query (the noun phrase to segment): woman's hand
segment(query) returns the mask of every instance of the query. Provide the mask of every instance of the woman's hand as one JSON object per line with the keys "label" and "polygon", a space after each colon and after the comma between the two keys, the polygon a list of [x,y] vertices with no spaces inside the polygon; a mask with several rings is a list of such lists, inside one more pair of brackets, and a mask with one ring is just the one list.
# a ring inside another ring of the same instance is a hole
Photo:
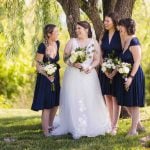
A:
{"label": "woman's hand", "polygon": [[76,63],[74,64],[73,65],[73,66],[79,69],[82,69],[82,67],[81,63]]}
{"label": "woman's hand", "polygon": [[105,74],[107,78],[111,79],[111,74],[107,72],[103,73]]}
{"label": "woman's hand", "polygon": [[105,74],[107,77],[108,78],[112,80],[115,75],[117,74],[117,70],[113,70],[111,73],[105,72]]}
{"label": "woman's hand", "polygon": [[114,79],[112,78],[117,74],[117,70],[113,70],[111,74],[109,74],[110,79]]}
{"label": "woman's hand", "polygon": [[88,68],[84,69],[84,71],[86,74],[91,73],[91,72],[93,68],[90,66]]}
{"label": "woman's hand", "polygon": [[68,60],[66,60],[66,64],[69,66],[73,66],[73,64]]}
{"label": "woman's hand", "polygon": [[125,89],[128,91],[133,79],[130,77],[128,77],[124,84],[125,84]]}
{"label": "woman's hand", "polygon": [[52,83],[54,80],[54,76],[48,76],[48,78]]}
{"label": "woman's hand", "polygon": [[42,73],[43,71],[43,67],[42,66],[38,64],[37,67],[37,71],[38,73]]}

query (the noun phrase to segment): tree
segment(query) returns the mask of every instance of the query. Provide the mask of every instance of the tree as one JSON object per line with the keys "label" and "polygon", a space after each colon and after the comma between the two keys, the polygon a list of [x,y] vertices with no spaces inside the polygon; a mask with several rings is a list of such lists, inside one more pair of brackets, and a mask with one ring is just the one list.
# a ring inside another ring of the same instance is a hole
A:
{"label": "tree", "polygon": [[[133,16],[132,15],[132,12],[135,1],[136,0],[102,0],[102,6],[103,11],[101,9],[100,4],[99,6],[100,1],[98,0],[67,0],[67,2],[64,0],[57,0],[61,5],[66,15],[68,28],[69,33],[71,37],[74,37],[75,35],[74,30],[76,22],[79,21],[80,17],[79,11],[81,8],[83,12],[84,11],[91,21],[93,25],[96,34],[96,38],[99,39],[101,36],[103,32],[103,22],[101,17],[100,19],[100,16],[102,13],[103,12],[103,16],[105,16],[108,12],[112,11],[110,12],[114,11],[118,13],[120,18],[129,17]],[[75,23],[72,23],[72,19],[73,21]]]}

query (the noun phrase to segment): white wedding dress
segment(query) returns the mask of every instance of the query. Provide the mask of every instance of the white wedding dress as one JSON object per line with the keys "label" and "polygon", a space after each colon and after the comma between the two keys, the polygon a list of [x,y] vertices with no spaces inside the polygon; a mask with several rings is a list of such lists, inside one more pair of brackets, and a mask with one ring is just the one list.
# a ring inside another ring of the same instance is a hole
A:
{"label": "white wedding dress", "polygon": [[[110,131],[110,122],[108,112],[106,107],[104,101],[101,91],[100,85],[97,73],[95,69],[93,69],[91,73],[87,74],[74,67],[67,66],[64,76],[61,90],[60,95],[60,109],[58,119],[59,117],[59,126],[55,129],[53,130],[52,135],[61,135],[69,133],[71,133],[74,139],[78,139],[82,136],[93,137],[100,135],[106,135],[104,134]],[[83,64],[84,67],[90,66],[93,60],[93,55],[92,53],[92,57],[85,61]],[[73,39],[73,50],[79,47],[78,43],[76,39]],[[86,50],[89,53],[92,49],[93,50],[90,46],[95,41],[91,39],[91,41],[88,46]]]}

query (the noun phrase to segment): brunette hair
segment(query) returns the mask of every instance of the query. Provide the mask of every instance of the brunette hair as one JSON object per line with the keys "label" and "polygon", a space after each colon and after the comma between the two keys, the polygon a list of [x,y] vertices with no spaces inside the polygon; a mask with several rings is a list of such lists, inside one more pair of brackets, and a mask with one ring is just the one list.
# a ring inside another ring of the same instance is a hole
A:
{"label": "brunette hair", "polygon": [[45,40],[47,40],[49,38],[48,33],[52,33],[53,32],[55,27],[57,26],[53,24],[47,24],[44,28],[43,32]]}
{"label": "brunette hair", "polygon": [[134,20],[130,18],[123,18],[125,19],[121,19],[119,22],[119,25],[124,26],[126,28],[127,32],[128,35],[132,35],[135,34],[136,28],[135,29],[136,25],[136,24]]}
{"label": "brunette hair", "polygon": [[92,38],[92,33],[90,24],[86,21],[80,21],[76,23],[86,29],[88,29],[88,38]]}

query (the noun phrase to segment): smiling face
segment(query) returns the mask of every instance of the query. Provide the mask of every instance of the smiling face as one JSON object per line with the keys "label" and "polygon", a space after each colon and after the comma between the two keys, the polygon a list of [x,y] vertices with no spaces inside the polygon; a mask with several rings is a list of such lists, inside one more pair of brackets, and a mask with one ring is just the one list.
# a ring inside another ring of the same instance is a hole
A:
{"label": "smiling face", "polygon": [[48,33],[49,38],[53,41],[57,41],[58,39],[58,34],[59,36],[58,29],[56,26],[55,28],[54,28],[52,33]]}
{"label": "smiling face", "polygon": [[77,24],[76,26],[76,30],[75,31],[78,38],[81,38],[89,36],[88,35],[88,29],[86,29],[83,27]]}
{"label": "smiling face", "polygon": [[106,30],[110,30],[114,28],[115,28],[112,20],[110,17],[106,16],[104,22],[104,26]]}

